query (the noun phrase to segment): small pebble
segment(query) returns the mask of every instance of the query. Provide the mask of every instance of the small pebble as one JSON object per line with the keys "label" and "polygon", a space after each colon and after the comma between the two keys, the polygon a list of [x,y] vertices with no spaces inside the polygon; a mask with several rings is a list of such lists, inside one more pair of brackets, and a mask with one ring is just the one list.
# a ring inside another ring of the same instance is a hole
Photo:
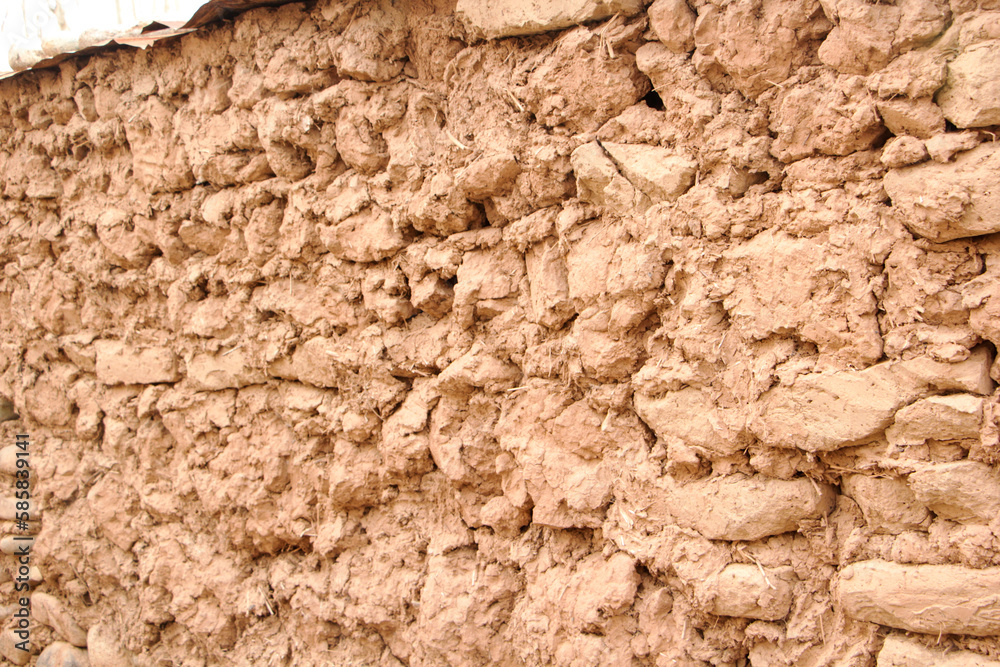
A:
{"label": "small pebble", "polygon": [[34,545],[34,537],[26,535],[8,535],[0,538],[0,552],[10,555],[19,555],[30,552]]}
{"label": "small pebble", "polygon": [[90,667],[90,663],[87,651],[64,642],[55,642],[43,650],[36,663],[36,667]]}
{"label": "small pebble", "polygon": [[17,510],[18,499],[14,497],[0,497],[0,520],[14,521],[17,517],[17,514],[22,511],[27,511],[31,520],[37,520],[39,516],[36,504],[32,500],[28,500],[27,510]]}
{"label": "small pebble", "polygon": [[0,449],[0,472],[11,474],[15,474],[17,469],[17,453],[19,450],[16,445],[10,445]]}
{"label": "small pebble", "polygon": [[22,665],[27,664],[30,658],[30,653],[17,648],[16,644],[23,640],[15,634],[13,629],[7,629],[0,632],[0,653],[8,660],[16,665]]}

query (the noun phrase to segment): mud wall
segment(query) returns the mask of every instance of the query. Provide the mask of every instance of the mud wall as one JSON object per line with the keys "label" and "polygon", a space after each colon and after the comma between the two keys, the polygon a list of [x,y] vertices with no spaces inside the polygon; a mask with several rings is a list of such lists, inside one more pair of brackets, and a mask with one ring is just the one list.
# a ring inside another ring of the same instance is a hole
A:
{"label": "mud wall", "polygon": [[[261,10],[145,51],[119,49],[0,83],[1,393],[11,396],[22,419],[2,424],[6,444],[23,431],[34,437],[35,499],[43,513],[33,559],[43,580],[35,596],[34,651],[58,639],[88,646],[91,664],[216,665],[869,665],[996,664],[1000,657],[1000,446],[997,434],[1000,322],[1000,4],[965,0],[701,2],[624,0],[329,2]],[[14,605],[13,582],[4,576],[3,602]],[[0,651],[21,662],[6,634]]]}

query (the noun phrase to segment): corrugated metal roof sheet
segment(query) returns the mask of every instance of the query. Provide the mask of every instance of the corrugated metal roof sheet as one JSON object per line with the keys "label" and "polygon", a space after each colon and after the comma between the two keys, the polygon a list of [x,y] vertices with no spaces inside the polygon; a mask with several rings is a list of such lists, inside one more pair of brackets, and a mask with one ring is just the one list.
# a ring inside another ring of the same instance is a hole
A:
{"label": "corrugated metal roof sheet", "polygon": [[84,54],[118,44],[144,48],[157,40],[184,34],[214,21],[232,17],[244,11],[258,7],[285,4],[295,0],[135,0],[5,0],[0,10],[0,78],[5,78],[25,69],[49,67],[72,55]]}

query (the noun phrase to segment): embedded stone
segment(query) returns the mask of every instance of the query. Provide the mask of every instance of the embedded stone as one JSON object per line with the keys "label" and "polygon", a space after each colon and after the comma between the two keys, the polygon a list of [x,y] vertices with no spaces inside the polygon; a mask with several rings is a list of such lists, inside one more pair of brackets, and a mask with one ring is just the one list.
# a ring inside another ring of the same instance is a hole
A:
{"label": "embedded stone", "polygon": [[981,348],[972,352],[966,360],[952,364],[920,358],[897,362],[884,362],[860,371],[835,371],[801,375],[791,385],[775,387],[763,396],[758,416],[751,422],[751,429],[764,443],[772,446],[795,447],[809,451],[828,451],[869,442],[891,425],[898,410],[912,401],[943,391],[961,391],[983,394],[992,393],[992,381],[989,376],[991,360],[989,352]]}
{"label": "embedded stone", "polygon": [[890,170],[883,179],[885,190],[899,214],[899,219],[914,233],[937,242],[987,234],[1000,231],[1000,144],[989,142],[958,154],[951,163],[929,162]]}
{"label": "embedded stone", "polygon": [[749,564],[732,564],[706,580],[695,583],[696,595],[714,615],[748,618],[773,621],[780,620],[786,617],[791,607],[793,590],[792,583],[794,579],[791,568],[768,569]]}
{"label": "embedded stone", "polygon": [[1000,472],[987,464],[967,460],[954,462],[928,465],[909,475],[909,485],[918,500],[937,515],[950,520],[965,523],[991,522],[1000,514]]}
{"label": "embedded stone", "polygon": [[935,396],[918,401],[901,409],[896,413],[894,423],[886,431],[887,440],[894,445],[920,445],[929,440],[948,441],[978,439],[982,420],[985,401],[984,397],[967,394],[952,394],[944,396]]}
{"label": "embedded stone", "polygon": [[1000,123],[1000,40],[993,39],[970,46],[949,63],[946,84],[938,93],[937,100],[946,118],[959,128],[992,126]]}
{"label": "embedded stone", "polygon": [[920,633],[992,636],[1000,634],[1000,568],[973,569],[955,565],[907,565],[874,560],[850,564],[841,571],[835,581],[834,588],[837,601],[846,614],[853,619]]}
{"label": "embedded stone", "polygon": [[31,594],[32,614],[38,622],[53,628],[58,635],[74,646],[85,647],[87,643],[87,633],[72,616],[67,608],[60,600],[49,594],[37,591]]}
{"label": "embedded stone", "polygon": [[545,2],[537,2],[530,0],[503,0],[495,2],[482,2],[478,0],[459,0],[456,10],[472,30],[490,39],[509,36],[526,35],[558,30],[590,21],[600,20],[618,14],[630,16],[642,11],[645,3],[641,0],[553,0]]}
{"label": "embedded stone", "polygon": [[930,522],[931,514],[904,481],[896,478],[875,477],[863,474],[843,475],[842,486],[843,492],[857,503],[870,529],[875,532],[897,534],[907,530],[915,530],[925,528]]}
{"label": "embedded stone", "polygon": [[683,194],[693,185],[697,169],[697,163],[685,157],[676,155],[673,151],[656,146],[605,142],[600,144],[609,155],[625,178],[654,202],[674,201]]}
{"label": "embedded stone", "polygon": [[235,348],[218,354],[200,354],[191,359],[188,365],[188,376],[198,389],[216,391],[229,388],[238,388],[253,384],[260,384],[266,382],[267,376],[265,372],[250,366],[242,348]]}
{"label": "embedded stone", "polygon": [[91,663],[89,659],[87,651],[64,642],[54,642],[44,649],[39,656],[35,667],[91,667]]}
{"label": "embedded stone", "polygon": [[817,519],[833,510],[836,494],[830,485],[816,483],[806,478],[784,480],[755,475],[735,474],[701,480],[682,485],[672,484],[669,490],[669,511],[681,526],[696,530],[709,539],[750,541],[797,530],[800,522],[810,519]]}
{"label": "embedded stone", "polygon": [[148,384],[176,382],[182,377],[179,368],[179,360],[173,351],[165,347],[153,347],[141,348],[129,346],[120,341],[101,340],[94,343],[96,351],[96,373],[99,381],[107,385],[122,384]]}
{"label": "embedded stone", "polygon": [[955,651],[948,651],[933,649],[922,643],[901,635],[889,635],[886,639],[878,655],[876,667],[1000,667],[1000,662],[974,652],[961,650]]}

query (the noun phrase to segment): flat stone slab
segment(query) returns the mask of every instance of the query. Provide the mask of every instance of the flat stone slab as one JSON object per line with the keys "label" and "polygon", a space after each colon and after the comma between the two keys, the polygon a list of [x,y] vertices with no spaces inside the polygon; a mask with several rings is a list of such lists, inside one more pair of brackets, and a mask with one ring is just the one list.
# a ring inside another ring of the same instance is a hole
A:
{"label": "flat stone slab", "polygon": [[504,0],[485,2],[481,0],[459,0],[456,10],[472,31],[488,38],[494,38],[534,34],[558,30],[587,22],[608,18],[616,14],[631,16],[641,11],[645,3],[640,0],[547,0],[540,2],[536,0]]}
{"label": "flat stone slab", "polygon": [[899,635],[891,635],[885,639],[883,646],[878,655],[877,667],[1000,667],[1000,662],[970,651],[946,651],[931,649],[917,641]]}
{"label": "flat stone slab", "polygon": [[936,396],[918,401],[902,409],[896,413],[894,424],[887,430],[887,438],[893,445],[920,445],[929,440],[947,441],[954,440],[969,440],[978,438],[981,425],[985,398],[967,394],[955,394],[944,396]]}
{"label": "flat stone slab", "polygon": [[755,475],[734,474],[700,480],[683,485],[674,485],[669,490],[668,509],[680,525],[696,530],[708,539],[752,541],[773,535],[796,531],[801,521],[818,518],[832,511],[836,495],[831,486],[815,483],[806,478],[784,480]]}
{"label": "flat stone slab", "polygon": [[772,389],[763,396],[759,415],[751,423],[751,430],[768,446],[795,447],[809,451],[830,451],[871,441],[892,424],[897,411],[915,400],[944,391],[962,391],[979,394],[991,394],[992,384],[989,374],[991,359],[987,350],[977,349],[964,361],[952,364],[921,358],[898,362],[884,362],[860,371],[839,371],[815,373],[799,376],[793,384]]}
{"label": "flat stone slab", "polygon": [[919,633],[987,636],[1000,635],[1000,568],[973,569],[955,565],[905,565],[876,560],[850,564],[840,572],[835,582],[836,599],[848,616],[855,619]]}
{"label": "flat stone slab", "polygon": [[188,363],[188,375],[190,379],[199,389],[214,391],[230,388],[238,388],[253,384],[264,383],[267,379],[267,374],[262,370],[249,366],[243,350],[238,347],[228,351],[217,354],[203,354],[197,355]]}
{"label": "flat stone slab", "polygon": [[124,384],[151,384],[176,382],[182,377],[177,356],[173,351],[165,347],[131,347],[119,341],[101,340],[94,343],[96,351],[96,372],[98,380],[107,385]]}

